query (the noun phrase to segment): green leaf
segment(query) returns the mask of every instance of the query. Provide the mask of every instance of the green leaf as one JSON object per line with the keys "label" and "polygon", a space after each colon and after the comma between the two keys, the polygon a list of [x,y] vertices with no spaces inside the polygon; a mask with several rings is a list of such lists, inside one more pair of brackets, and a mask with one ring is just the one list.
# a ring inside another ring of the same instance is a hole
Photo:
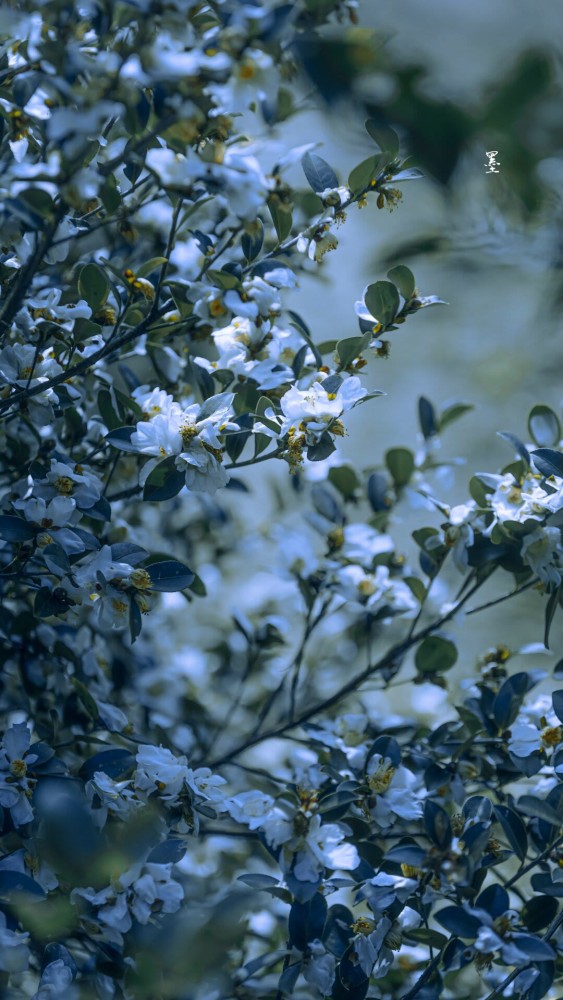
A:
{"label": "green leaf", "polygon": [[301,163],[306,177],[312,189],[316,193],[320,193],[327,189],[333,189],[338,187],[338,179],[332,167],[321,157],[314,153],[306,152],[301,160]]}
{"label": "green leaf", "polygon": [[204,597],[207,595],[207,591],[204,582],[198,574],[194,573],[194,578],[191,584],[188,585],[188,589],[197,596]]}
{"label": "green leaf", "polygon": [[415,656],[415,663],[418,673],[434,673],[445,672],[452,668],[456,662],[458,657],[457,647],[452,641],[437,635],[426,636],[418,647]]}
{"label": "green leaf", "polygon": [[449,424],[460,418],[466,413],[474,409],[473,405],[468,403],[458,402],[459,403],[454,403],[445,408],[440,414],[438,424],[440,432]]}
{"label": "green leaf", "polygon": [[399,292],[393,283],[385,281],[378,281],[368,286],[365,295],[365,303],[368,310],[381,325],[385,327],[391,324],[399,310],[400,304]]}
{"label": "green leaf", "polygon": [[495,814],[512,849],[522,863],[525,860],[528,846],[528,840],[525,826],[518,814],[508,807],[500,805],[495,805],[494,810]]}
{"label": "green leaf", "polygon": [[261,220],[257,219],[253,222],[247,224],[241,238],[241,247],[247,261],[252,262],[258,255],[262,248],[264,240],[264,228]]}
{"label": "green leaf", "polygon": [[408,267],[402,265],[399,265],[389,270],[387,276],[391,282],[393,282],[405,300],[409,300],[413,297],[415,289],[415,279],[413,274]]}
{"label": "green leaf", "polygon": [[437,847],[443,850],[449,846],[452,838],[452,829],[448,814],[443,807],[438,804],[431,799],[427,799],[424,808],[424,823],[426,831],[431,839]]}
{"label": "green leaf", "polygon": [[552,623],[558,604],[559,595],[561,590],[561,585],[550,594],[545,609],[544,643],[546,649],[549,649],[549,637]]}
{"label": "green leaf", "polygon": [[105,273],[99,265],[95,263],[88,263],[81,268],[78,279],[78,290],[81,297],[84,298],[94,314],[106,303],[110,289],[109,281]]}
{"label": "green leaf", "polygon": [[233,274],[229,271],[210,269],[207,273],[208,279],[216,286],[225,291],[237,289],[240,287],[240,280]]}
{"label": "green leaf", "polygon": [[98,408],[103,421],[107,427],[109,432],[111,432],[119,428],[122,422],[119,416],[114,409],[112,398],[110,391],[102,388],[98,394]]}
{"label": "green leaf", "polygon": [[389,160],[387,153],[369,157],[353,168],[348,177],[348,186],[351,190],[353,195],[357,195],[367,190]]}
{"label": "green leaf", "polygon": [[412,452],[405,448],[397,447],[388,450],[385,455],[385,464],[392,478],[395,485],[400,488],[408,484],[415,469],[414,457]]}
{"label": "green leaf", "polygon": [[385,125],[380,125],[372,119],[368,119],[365,123],[366,130],[370,136],[383,152],[388,154],[390,159],[393,160],[399,155],[400,143],[397,133],[391,128]]}
{"label": "green leaf", "polygon": [[30,540],[34,537],[35,531],[29,522],[20,517],[11,515],[0,515],[0,538],[10,542],[21,542]]}
{"label": "green leaf", "polygon": [[528,427],[529,433],[535,444],[541,447],[557,446],[561,438],[561,426],[558,417],[550,407],[543,405],[536,405],[532,409],[529,415],[528,422]]}
{"label": "green leaf", "polygon": [[131,443],[131,435],[136,431],[136,426],[123,426],[115,429],[106,435],[105,441],[117,449],[129,452],[134,452],[138,453],[138,449]]}
{"label": "green leaf", "polygon": [[169,456],[157,465],[148,476],[144,486],[143,495],[143,501],[163,501],[176,497],[185,484],[185,475],[176,468],[174,456]]}
{"label": "green leaf", "polygon": [[168,258],[162,256],[158,256],[148,260],[142,265],[136,269],[136,276],[139,278],[145,278],[152,274],[155,271],[160,269],[163,265],[168,263]]}
{"label": "green leaf", "polygon": [[421,396],[418,401],[418,408],[419,422],[424,439],[427,440],[438,433],[438,424],[436,414],[432,403],[426,397]]}
{"label": "green leaf", "polygon": [[94,721],[97,721],[99,717],[99,712],[96,702],[90,693],[87,686],[76,677],[72,675],[70,682],[76,691],[87,712]]}
{"label": "green leaf", "polygon": [[142,628],[142,615],[139,607],[137,603],[134,599],[130,599],[129,606],[129,626],[131,642],[134,643],[141,632]]}
{"label": "green leaf", "polygon": [[361,485],[355,471],[349,466],[332,467],[329,471],[328,478],[331,483],[341,494],[345,499],[350,500],[354,498],[356,491]]}
{"label": "green leaf", "polygon": [[113,174],[109,174],[105,179],[99,191],[99,194],[104,207],[109,214],[113,214],[121,206],[121,194],[118,188],[116,180]]}
{"label": "green leaf", "polygon": [[532,456],[534,463],[541,474],[547,477],[553,476],[563,477],[563,454],[550,448],[539,448],[532,452]]}
{"label": "green leaf", "polygon": [[486,484],[477,476],[472,476],[469,482],[469,491],[472,498],[480,508],[486,508],[489,495],[494,491],[493,487]]}
{"label": "green leaf", "polygon": [[412,576],[408,576],[403,578],[409,588],[418,602],[421,603],[425,600],[427,593],[427,588],[420,578]]}
{"label": "green leaf", "polygon": [[292,212],[290,206],[282,205],[278,197],[271,196],[267,202],[279,243],[281,243],[288,237],[291,232],[292,226]]}
{"label": "green leaf", "polygon": [[185,565],[175,560],[168,560],[164,561],[152,563],[147,567],[147,571],[151,579],[151,589],[161,592],[176,592],[184,589],[189,586],[194,580],[194,573]]}
{"label": "green leaf", "polygon": [[368,333],[362,336],[348,338],[338,341],[336,348],[340,367],[346,369],[351,363],[357,359],[370,342],[372,335]]}

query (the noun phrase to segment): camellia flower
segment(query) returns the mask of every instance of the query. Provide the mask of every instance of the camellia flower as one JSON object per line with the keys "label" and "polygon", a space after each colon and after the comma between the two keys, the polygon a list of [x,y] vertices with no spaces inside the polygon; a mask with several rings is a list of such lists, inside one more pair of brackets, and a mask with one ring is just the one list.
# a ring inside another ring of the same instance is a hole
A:
{"label": "camellia flower", "polygon": [[37,761],[37,755],[29,752],[31,737],[31,732],[26,723],[17,723],[6,731],[0,749],[0,805],[10,810],[14,825],[18,827],[31,821],[34,815],[30,800],[32,792],[32,786],[27,775],[29,766]]}
{"label": "camellia flower", "polygon": [[381,827],[389,827],[397,816],[406,820],[417,820],[423,813],[423,798],[425,793],[414,774],[402,765],[395,767],[389,758],[384,759],[378,754],[374,754],[370,759],[367,769],[368,786],[375,797],[375,802],[370,808],[371,815]]}
{"label": "camellia flower", "polygon": [[561,582],[561,572],[559,566],[559,561],[563,553],[561,542],[561,531],[556,527],[540,527],[525,536],[522,541],[521,554],[524,563],[529,566],[546,585],[552,584],[558,586]]}
{"label": "camellia flower", "polygon": [[301,430],[305,433],[307,444],[314,444],[329,426],[333,426],[342,414],[355,406],[368,392],[356,375],[344,380],[335,392],[328,391],[319,380],[315,380],[307,389],[300,389],[295,385],[282,396],[280,403],[283,415],[280,434],[286,434],[290,429]]}
{"label": "camellia flower", "polygon": [[[143,454],[158,456],[159,460],[171,456],[176,456],[175,466],[185,474],[186,486],[193,491],[213,493],[228,482],[229,474],[222,466],[222,443],[220,435],[229,430],[239,430],[239,425],[231,421],[234,393],[220,393],[201,405],[196,403],[183,407],[173,401],[171,397],[159,390],[148,395],[142,402],[146,412],[152,415],[149,421],[139,421],[131,437],[131,444]],[[143,467],[140,481],[144,483],[157,462],[152,460]]]}

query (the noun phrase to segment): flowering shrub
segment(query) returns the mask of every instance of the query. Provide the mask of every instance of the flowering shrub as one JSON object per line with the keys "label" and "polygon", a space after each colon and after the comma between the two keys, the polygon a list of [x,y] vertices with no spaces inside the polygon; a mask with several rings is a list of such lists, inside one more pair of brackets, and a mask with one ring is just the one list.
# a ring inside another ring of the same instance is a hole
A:
{"label": "flowering shrub", "polygon": [[[505,580],[500,600],[533,587],[543,614],[545,647],[561,600],[563,463],[558,415],[542,404],[530,413],[527,445],[505,433],[514,460],[498,473],[477,472],[464,503],[452,506],[440,497],[438,436],[470,407],[456,402],[441,411],[420,398],[421,448],[388,447],[380,466],[355,469],[337,453],[350,411],[381,394],[365,377],[366,359],[387,357],[395,330],[442,299],[419,291],[410,268],[399,264],[366,288],[356,306],[358,334],[320,343],[292,307],[292,289],[334,249],[347,212],[397,206],[402,184],[421,175],[403,159],[395,131],[367,120],[374,151],[343,180],[311,144],[278,154],[269,131],[294,113],[303,42],[356,19],[354,0],[304,0],[298,3],[173,0],[166,1],[6,4],[0,15],[2,254],[0,262],[0,412],[2,420],[0,695],[5,724],[0,752],[0,977],[6,998],[325,998],[554,997],[562,938],[563,692],[533,693],[545,674],[510,661],[538,647],[488,649],[462,704],[450,706],[442,723],[431,729],[416,715],[388,716],[372,697],[408,677],[441,693],[459,653],[447,625],[468,609],[494,572]],[[246,495],[254,466],[268,462],[283,466],[295,491],[258,539]],[[433,524],[414,531],[419,562],[407,563],[398,512],[415,496]]]}

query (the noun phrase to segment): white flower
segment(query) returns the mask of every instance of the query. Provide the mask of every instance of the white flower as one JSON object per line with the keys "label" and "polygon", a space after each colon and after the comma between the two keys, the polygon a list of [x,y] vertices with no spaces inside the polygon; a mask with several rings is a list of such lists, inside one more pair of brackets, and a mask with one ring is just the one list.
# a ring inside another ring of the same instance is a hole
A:
{"label": "white flower", "polygon": [[137,768],[135,776],[135,788],[151,793],[158,790],[159,797],[166,801],[175,801],[190,777],[191,773],[185,756],[176,757],[170,750],[161,746],[144,745],[140,748],[136,756]]}
{"label": "white flower", "polygon": [[31,788],[27,775],[29,766],[37,761],[37,755],[29,752],[31,737],[31,732],[26,723],[17,723],[5,732],[0,749],[0,805],[10,810],[14,825],[18,827],[30,822],[33,818],[33,810],[30,802],[31,794]]}
{"label": "white flower", "polygon": [[295,877],[302,881],[316,881],[319,874],[325,867],[332,869],[352,870],[360,864],[360,858],[354,845],[343,842],[344,832],[338,824],[322,824],[320,815],[316,815],[311,818],[304,845],[297,852],[294,870]]}
{"label": "white flower", "polygon": [[206,162],[195,156],[186,157],[169,149],[155,148],[148,151],[146,158],[146,166],[156,173],[164,186],[179,190],[189,190],[198,181],[204,182],[207,188],[224,194],[231,209],[238,218],[244,221],[254,221],[267,196],[270,185],[263,174],[258,161],[252,156],[244,154],[239,148],[230,147],[217,153],[218,158],[216,162]]}
{"label": "white flower", "polygon": [[328,392],[319,381],[314,381],[305,391],[293,385],[282,397],[280,402],[284,418],[282,422],[281,433],[285,434],[292,428],[300,428],[302,424],[308,444],[314,444],[326,429],[346,411],[353,408],[369,391],[361,385],[360,379],[355,375],[342,382],[336,392]]}
{"label": "white flower", "polygon": [[66,1000],[78,1000],[79,994],[77,987],[71,986],[74,976],[73,969],[60,958],[47,964],[42,972],[39,989],[30,1000]]}
{"label": "white flower", "polygon": [[271,796],[256,790],[249,791],[240,793],[226,800],[226,806],[229,813],[235,821],[245,824],[252,830],[260,828],[264,819],[269,816],[276,802]]}
{"label": "white flower", "polygon": [[423,800],[425,793],[416,775],[402,765],[395,767],[388,758],[383,759],[380,754],[374,754],[369,761],[367,769],[368,784],[375,797],[375,803],[371,808],[371,815],[381,827],[389,827],[396,816],[408,820],[419,819],[423,813]]}
{"label": "white flower", "polygon": [[93,818],[100,827],[104,825],[108,815],[115,816],[123,820],[129,819],[141,804],[134,791],[129,780],[121,781],[115,781],[109,776],[103,772],[97,771],[85,786],[87,793],[92,801],[93,809]]}
{"label": "white flower", "polygon": [[308,954],[303,963],[302,972],[305,981],[312,986],[324,997],[330,995],[335,977],[336,959],[318,939],[308,943]]}
{"label": "white flower", "polygon": [[384,976],[392,964],[393,958],[392,952],[384,944],[387,935],[392,927],[392,921],[387,917],[381,917],[375,926],[371,919],[360,918],[355,926],[360,927],[360,931],[353,940],[354,950],[357,955],[358,963],[366,976],[380,978]]}
{"label": "white flower", "polygon": [[101,497],[103,487],[101,482],[90,470],[78,465],[72,466],[53,459],[49,471],[44,479],[36,480],[33,487],[34,495],[48,501],[58,496],[70,497],[75,501],[77,508],[87,510],[94,506]]}
{"label": "white flower", "polygon": [[354,562],[358,562],[364,565],[369,565],[375,557],[384,553],[391,553],[394,549],[394,542],[390,536],[380,532],[365,523],[352,523],[345,526],[343,530],[343,542],[338,554]]}
{"label": "white flower", "polygon": [[561,541],[561,532],[559,528],[551,527],[539,527],[522,539],[521,555],[524,563],[530,567],[545,584],[551,584],[558,586],[561,582],[561,574],[558,563],[562,552]]}

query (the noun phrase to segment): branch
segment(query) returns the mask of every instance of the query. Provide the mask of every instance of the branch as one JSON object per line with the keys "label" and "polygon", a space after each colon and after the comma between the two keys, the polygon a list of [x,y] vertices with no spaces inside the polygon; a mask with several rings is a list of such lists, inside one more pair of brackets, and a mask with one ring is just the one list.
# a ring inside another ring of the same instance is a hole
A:
{"label": "branch", "polygon": [[376,673],[384,670],[403,657],[408,650],[426,637],[439,629],[456,614],[488,578],[495,567],[493,566],[484,578],[477,582],[450,611],[435,622],[391,647],[389,651],[376,663],[368,666],[340,688],[332,695],[302,712],[299,716],[269,730],[261,734],[250,737],[237,747],[206,765],[213,768],[228,762],[232,758],[261,742],[285,735],[287,731],[297,727],[308,721],[316,715],[331,708],[348,695],[355,691]]}
{"label": "branch", "polygon": [[28,287],[38,267],[49,248],[54,235],[67,209],[66,203],[61,201],[57,207],[54,217],[48,225],[41,239],[37,238],[37,244],[35,250],[24,266],[20,269],[6,300],[0,316],[0,334],[2,334],[1,326],[5,332],[9,331],[13,319],[19,310]]}
{"label": "branch", "polygon": [[441,957],[441,953],[433,958],[426,967],[414,986],[405,994],[399,1000],[412,1000],[431,977],[439,964]]}
{"label": "branch", "polygon": [[59,384],[66,382],[75,376],[86,372],[97,362],[103,359],[125,345],[136,339],[143,334],[154,318],[159,318],[169,309],[169,303],[165,303],[157,312],[156,316],[151,318],[150,314],[136,327],[113,341],[107,343],[101,348],[71,368],[35,386],[31,386],[14,393],[0,404],[0,415],[11,408],[13,404],[19,404],[34,396],[38,395]]}

